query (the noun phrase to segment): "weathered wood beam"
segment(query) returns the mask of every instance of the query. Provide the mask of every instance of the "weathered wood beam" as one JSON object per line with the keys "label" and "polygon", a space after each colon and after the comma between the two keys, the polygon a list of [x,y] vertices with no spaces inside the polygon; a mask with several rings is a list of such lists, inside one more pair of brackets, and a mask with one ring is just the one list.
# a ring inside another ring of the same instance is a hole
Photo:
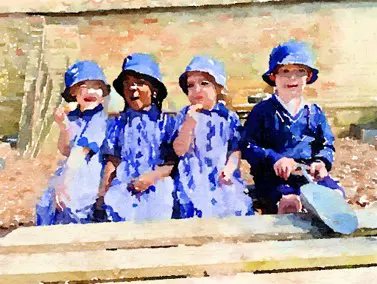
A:
{"label": "weathered wood beam", "polygon": [[377,237],[360,237],[343,239],[323,239],[292,241],[271,241],[252,243],[231,244],[227,243],[210,243],[199,247],[193,246],[184,246],[167,248],[145,249],[136,249],[109,251],[89,251],[29,254],[25,253],[0,255],[0,283],[26,283],[44,281],[81,281],[95,279],[103,279],[112,280],[179,276],[194,277],[202,277],[208,275],[227,275],[244,272],[267,271],[294,269],[343,267],[353,265],[377,265]]}
{"label": "weathered wood beam", "polygon": [[[270,215],[216,219],[201,219],[169,220],[161,222],[143,223],[136,224],[131,222],[78,225],[63,225],[40,227],[26,227],[17,229],[0,240],[0,254],[23,252],[27,253],[60,252],[83,250],[93,250],[123,248],[140,248],[176,246],[181,244],[197,246],[212,242],[256,242],[266,240],[296,240],[340,236],[321,231],[323,228],[317,227],[318,223],[313,223],[309,216],[304,214],[296,215]],[[364,209],[356,211],[359,221],[359,229],[351,236],[366,236],[377,235],[377,209],[371,210]]]}
{"label": "weathered wood beam", "polygon": [[[156,280],[138,281],[130,282],[133,284],[194,284],[223,284],[227,283],[248,284],[252,283],[265,284],[313,284],[322,284],[345,283],[349,284],[374,283],[376,279],[377,271],[377,267],[364,268],[342,269],[307,271],[292,272],[259,274],[247,273],[241,273],[236,275],[193,278],[185,278]],[[112,284],[131,283],[129,282],[109,282]]]}
{"label": "weathered wood beam", "polygon": [[114,0],[110,1],[98,0],[94,1],[80,0],[67,0],[63,1],[57,0],[40,1],[24,0],[13,0],[11,6],[8,2],[0,3],[0,13],[35,13],[39,14],[58,13],[68,13],[91,12],[115,10],[123,10],[153,8],[165,8],[188,7],[213,6],[225,6],[238,4],[267,3],[290,3],[295,2],[299,3],[304,1],[296,0],[292,1],[284,0],[141,0],[137,1],[129,0]]}

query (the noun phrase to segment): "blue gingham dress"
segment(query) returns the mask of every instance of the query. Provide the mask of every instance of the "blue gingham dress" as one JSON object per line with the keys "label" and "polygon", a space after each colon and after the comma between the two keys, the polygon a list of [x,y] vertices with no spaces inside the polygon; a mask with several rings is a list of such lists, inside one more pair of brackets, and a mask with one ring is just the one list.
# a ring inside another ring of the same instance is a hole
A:
{"label": "blue gingham dress", "polygon": [[[239,149],[240,131],[241,124],[237,115],[233,112],[228,110],[223,103],[218,103],[211,111],[203,110],[198,113],[198,122],[195,128],[193,142],[188,152],[180,158],[177,173],[175,177],[175,182],[176,190],[175,195],[179,204],[180,218],[199,217],[222,217],[231,216],[252,215],[252,200],[244,193],[245,185],[241,177],[239,170],[234,171],[232,178],[231,176],[232,185],[220,185],[218,177],[225,165],[229,154]],[[174,136],[176,137],[180,128],[184,121],[188,108],[186,107],[176,116],[176,130]]]}
{"label": "blue gingham dress", "polygon": [[130,108],[121,113],[119,118],[115,118],[109,123],[104,150],[104,154],[120,157],[121,161],[116,171],[116,178],[113,180],[109,189],[105,196],[105,202],[109,218],[113,221],[142,221],[167,219],[171,218],[172,212],[173,200],[172,193],[174,188],[174,184],[171,176],[158,181],[155,185],[150,186],[146,191],[139,193],[135,193],[127,187],[132,181],[132,179],[136,179],[143,174],[156,169],[158,165],[162,165],[167,153],[172,151],[171,142],[171,135],[174,129],[174,119],[167,115],[162,114],[160,110],[153,104],[149,110],[137,111]]}
{"label": "blue gingham dress", "polygon": [[[105,138],[107,114],[103,110],[103,106],[99,105],[95,109],[82,112],[77,108],[77,109],[68,113],[68,130],[70,139],[71,153],[76,148],[88,147],[90,150],[89,154],[85,156],[85,161],[78,161],[81,166],[73,170],[68,167],[67,161],[71,156],[64,161],[49,182],[49,186],[41,198],[40,203],[36,206],[37,220],[37,225],[45,225],[75,223],[86,223],[91,222],[92,207],[96,200],[100,183],[102,166],[102,159],[100,149]],[[64,184],[71,200],[65,200],[67,208],[62,212],[56,211],[55,192],[56,188]],[[71,176],[68,180],[67,175]]]}

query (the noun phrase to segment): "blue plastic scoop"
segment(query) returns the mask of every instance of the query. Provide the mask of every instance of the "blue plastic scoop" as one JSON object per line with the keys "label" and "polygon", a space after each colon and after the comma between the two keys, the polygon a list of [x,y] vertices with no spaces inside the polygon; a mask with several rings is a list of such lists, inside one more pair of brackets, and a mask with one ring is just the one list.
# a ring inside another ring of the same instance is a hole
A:
{"label": "blue plastic scoop", "polygon": [[318,217],[329,227],[335,232],[343,234],[352,234],[358,227],[358,220],[354,210],[352,208],[346,201],[340,193],[323,186],[319,185],[313,181],[312,177],[307,173],[308,166],[301,164],[297,164],[301,169],[303,176],[307,179],[309,183],[301,187],[301,200],[303,205],[308,211],[310,213]]}

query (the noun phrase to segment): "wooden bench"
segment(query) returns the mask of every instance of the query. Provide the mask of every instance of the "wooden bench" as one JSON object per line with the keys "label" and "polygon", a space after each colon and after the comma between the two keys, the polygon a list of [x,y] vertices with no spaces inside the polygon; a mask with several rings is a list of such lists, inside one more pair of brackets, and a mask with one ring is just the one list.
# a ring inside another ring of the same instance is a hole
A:
{"label": "wooden bench", "polygon": [[[377,237],[377,209],[364,209],[357,212],[360,223],[359,229],[351,236],[342,236],[330,233],[319,223],[304,214],[290,215],[271,215],[216,219],[169,220],[161,222],[135,224],[130,222],[80,225],[67,225],[19,228],[0,240],[0,283],[27,283],[77,281],[81,283],[92,283],[97,279],[103,282],[135,281],[145,283],[213,283],[221,281],[229,283],[271,283],[290,283],[291,279],[303,279],[312,280],[317,278],[310,275],[333,275],[336,282],[343,283],[337,275],[344,275],[346,280],[364,273],[377,275]],[[304,282],[308,283],[331,283],[329,282]]]}

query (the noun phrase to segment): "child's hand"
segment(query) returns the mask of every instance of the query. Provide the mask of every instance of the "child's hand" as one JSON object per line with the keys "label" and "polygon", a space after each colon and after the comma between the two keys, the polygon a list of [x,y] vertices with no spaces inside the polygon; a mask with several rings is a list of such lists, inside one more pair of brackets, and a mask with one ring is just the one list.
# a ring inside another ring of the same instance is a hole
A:
{"label": "child's hand", "polygon": [[202,104],[195,104],[197,105],[192,105],[190,106],[188,111],[186,115],[186,120],[187,120],[192,123],[196,123],[198,118],[198,117],[197,113],[204,108]]}
{"label": "child's hand", "polygon": [[132,182],[134,191],[139,192],[141,192],[147,190],[148,188],[156,183],[156,178],[154,173],[153,171],[151,172],[145,173],[140,176]]}
{"label": "child's hand", "polygon": [[61,129],[62,128],[66,129],[66,125],[65,122],[67,118],[66,114],[64,110],[64,108],[57,108],[54,114],[55,121]]}
{"label": "child's hand", "polygon": [[316,181],[321,180],[328,175],[328,172],[324,163],[325,162],[319,161],[318,162],[314,162],[310,165],[309,169],[310,173],[314,178]]}
{"label": "child's hand", "polygon": [[295,194],[289,194],[287,195],[283,195],[279,202],[278,207],[278,214],[287,214],[300,212],[302,209],[302,204],[299,196]]}
{"label": "child's hand", "polygon": [[57,186],[55,192],[56,207],[61,213],[66,207],[66,201],[70,201],[70,197],[67,192],[65,185],[59,185],[61,186]]}
{"label": "child's hand", "polygon": [[283,157],[276,162],[273,167],[276,174],[278,176],[284,179],[285,180],[287,180],[291,174],[291,173],[295,171],[297,167],[297,164],[294,159],[285,157]]}
{"label": "child's hand", "polygon": [[231,171],[226,167],[224,167],[224,168],[220,173],[218,177],[221,185],[232,185],[233,183],[231,179],[232,175],[232,171]]}

